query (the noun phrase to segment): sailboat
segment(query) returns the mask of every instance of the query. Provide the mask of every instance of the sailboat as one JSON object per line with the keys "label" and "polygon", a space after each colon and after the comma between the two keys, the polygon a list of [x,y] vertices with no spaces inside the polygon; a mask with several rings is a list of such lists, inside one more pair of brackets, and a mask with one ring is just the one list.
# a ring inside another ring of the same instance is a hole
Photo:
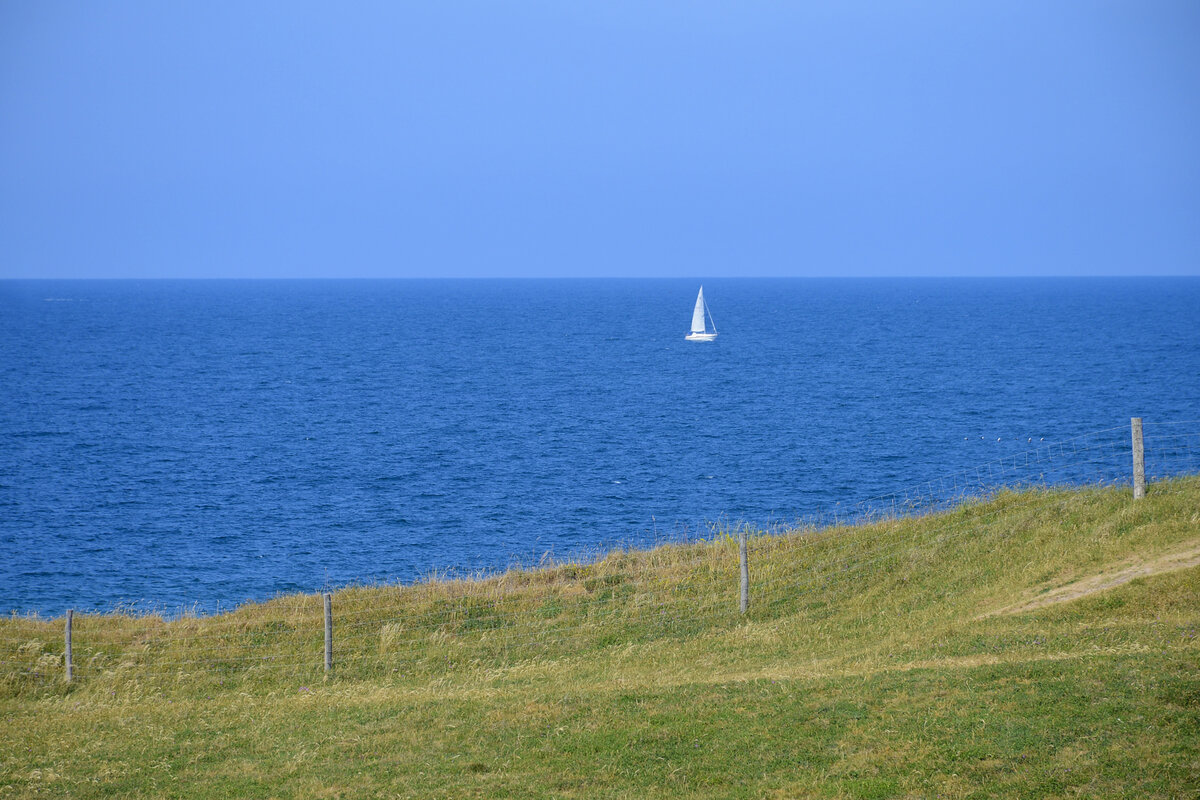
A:
{"label": "sailboat", "polygon": [[[704,299],[702,286],[701,285],[697,298],[693,313],[690,333],[684,338],[689,341],[712,341],[718,336],[711,314]],[[712,322],[712,331],[708,332],[706,324],[706,313],[708,322]]]}

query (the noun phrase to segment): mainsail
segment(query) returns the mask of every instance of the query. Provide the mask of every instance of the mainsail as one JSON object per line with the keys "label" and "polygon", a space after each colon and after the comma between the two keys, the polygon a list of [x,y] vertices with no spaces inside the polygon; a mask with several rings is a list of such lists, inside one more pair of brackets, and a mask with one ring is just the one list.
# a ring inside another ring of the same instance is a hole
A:
{"label": "mainsail", "polygon": [[704,333],[706,328],[705,321],[705,315],[703,294],[703,290],[701,286],[696,302],[691,323],[691,331],[693,334]]}

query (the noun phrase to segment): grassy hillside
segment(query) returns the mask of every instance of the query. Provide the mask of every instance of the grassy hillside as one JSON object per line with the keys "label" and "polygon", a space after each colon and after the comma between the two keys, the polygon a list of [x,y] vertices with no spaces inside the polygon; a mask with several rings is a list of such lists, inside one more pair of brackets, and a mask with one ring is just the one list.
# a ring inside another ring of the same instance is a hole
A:
{"label": "grassy hillside", "polygon": [[62,622],[13,617],[0,623],[0,797],[831,797],[1195,797],[1200,785],[1200,478],[1155,484],[1143,502],[1118,489],[1009,493],[941,515],[750,539],[751,601],[748,615],[738,615],[737,548],[732,536],[694,545],[615,553],[598,563],[513,572],[484,580],[342,590],[335,595],[335,672],[323,676],[321,599],[291,595],[215,617],[174,620],[115,615],[75,617],[75,683],[62,681]]}

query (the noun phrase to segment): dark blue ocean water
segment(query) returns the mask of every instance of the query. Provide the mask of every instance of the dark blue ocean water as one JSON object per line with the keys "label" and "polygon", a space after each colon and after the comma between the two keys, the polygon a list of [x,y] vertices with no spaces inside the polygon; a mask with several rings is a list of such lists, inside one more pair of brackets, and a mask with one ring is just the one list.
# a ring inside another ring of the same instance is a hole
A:
{"label": "dark blue ocean water", "polygon": [[704,289],[721,335],[710,345],[683,341],[699,280],[188,282],[0,282],[0,609],[59,613],[68,608],[227,606],[251,598],[360,581],[409,581],[436,569],[475,570],[674,535],[696,535],[712,521],[783,522],[1101,429],[1127,425],[1131,415],[1161,421],[1200,419],[1200,279],[706,280]]}

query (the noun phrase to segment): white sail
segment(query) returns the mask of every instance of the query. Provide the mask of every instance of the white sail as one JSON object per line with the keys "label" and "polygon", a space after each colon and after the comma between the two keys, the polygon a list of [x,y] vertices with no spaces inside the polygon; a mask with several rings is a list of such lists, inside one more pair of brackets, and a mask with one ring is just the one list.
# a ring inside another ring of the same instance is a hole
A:
{"label": "white sail", "polygon": [[703,288],[701,287],[698,295],[693,313],[691,325],[691,333],[696,334],[701,334],[705,332],[705,306],[703,296]]}

